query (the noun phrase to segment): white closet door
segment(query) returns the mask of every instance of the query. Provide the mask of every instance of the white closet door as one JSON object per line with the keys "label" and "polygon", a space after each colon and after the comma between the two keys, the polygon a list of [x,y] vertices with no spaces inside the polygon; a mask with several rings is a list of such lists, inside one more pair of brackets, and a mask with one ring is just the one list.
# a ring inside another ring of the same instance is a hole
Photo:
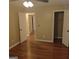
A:
{"label": "white closet door", "polygon": [[67,10],[65,10],[64,15],[64,20],[63,33],[63,44],[67,46],[68,48],[69,44],[69,11]]}
{"label": "white closet door", "polygon": [[27,31],[28,27],[27,29],[26,18],[26,14],[24,13],[19,13],[19,22],[20,34],[20,38],[21,42],[25,41],[27,37]]}

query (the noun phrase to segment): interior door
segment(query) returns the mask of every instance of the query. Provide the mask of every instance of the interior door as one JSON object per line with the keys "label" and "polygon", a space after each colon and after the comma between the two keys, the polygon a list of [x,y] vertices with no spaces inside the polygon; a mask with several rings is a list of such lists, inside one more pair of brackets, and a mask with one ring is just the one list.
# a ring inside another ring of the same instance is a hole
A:
{"label": "interior door", "polygon": [[27,35],[27,31],[26,18],[26,14],[24,13],[19,13],[19,22],[20,34],[20,40],[22,43],[25,39],[26,40]]}
{"label": "interior door", "polygon": [[67,46],[68,48],[69,44],[69,11],[67,10],[65,10],[64,15],[64,20],[63,33],[63,44]]}

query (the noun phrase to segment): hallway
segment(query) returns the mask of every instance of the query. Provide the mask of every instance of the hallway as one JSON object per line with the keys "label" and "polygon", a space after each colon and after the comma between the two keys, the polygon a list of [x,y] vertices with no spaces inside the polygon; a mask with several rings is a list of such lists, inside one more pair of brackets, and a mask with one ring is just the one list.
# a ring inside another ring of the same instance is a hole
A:
{"label": "hallway", "polygon": [[38,42],[34,41],[34,34],[32,34],[28,37],[27,41],[24,42],[18,45],[10,50],[10,56],[18,56],[19,59],[69,59],[68,55],[69,56],[68,54],[69,52],[68,53],[68,48],[66,47],[62,44],[52,43],[42,42]]}

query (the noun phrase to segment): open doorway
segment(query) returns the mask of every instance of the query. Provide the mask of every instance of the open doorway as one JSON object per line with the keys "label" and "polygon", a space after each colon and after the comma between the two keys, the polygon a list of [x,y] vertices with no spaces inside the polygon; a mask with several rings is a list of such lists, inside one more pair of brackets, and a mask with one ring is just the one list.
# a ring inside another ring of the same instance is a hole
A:
{"label": "open doorway", "polygon": [[[36,28],[35,17],[35,13],[19,13],[19,22],[20,34],[20,41],[23,42],[26,40],[29,35],[33,32],[35,33],[36,32]],[[36,36],[35,35],[35,37],[36,37]]]}
{"label": "open doorway", "polygon": [[35,21],[35,14],[31,14],[31,12],[28,16],[29,24],[29,30],[30,34],[35,33],[36,28]]}
{"label": "open doorway", "polygon": [[56,11],[58,12],[54,12],[54,43],[62,43],[62,38],[63,26],[64,15],[64,11]]}
{"label": "open doorway", "polygon": [[34,15],[29,15],[29,29],[30,33],[33,33],[34,31]]}

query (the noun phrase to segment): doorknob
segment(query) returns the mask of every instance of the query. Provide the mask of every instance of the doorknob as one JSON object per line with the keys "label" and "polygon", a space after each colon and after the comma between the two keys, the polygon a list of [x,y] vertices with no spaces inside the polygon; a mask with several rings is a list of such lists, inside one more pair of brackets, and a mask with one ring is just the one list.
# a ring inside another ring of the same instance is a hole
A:
{"label": "doorknob", "polygon": [[69,32],[69,30],[66,31]]}

